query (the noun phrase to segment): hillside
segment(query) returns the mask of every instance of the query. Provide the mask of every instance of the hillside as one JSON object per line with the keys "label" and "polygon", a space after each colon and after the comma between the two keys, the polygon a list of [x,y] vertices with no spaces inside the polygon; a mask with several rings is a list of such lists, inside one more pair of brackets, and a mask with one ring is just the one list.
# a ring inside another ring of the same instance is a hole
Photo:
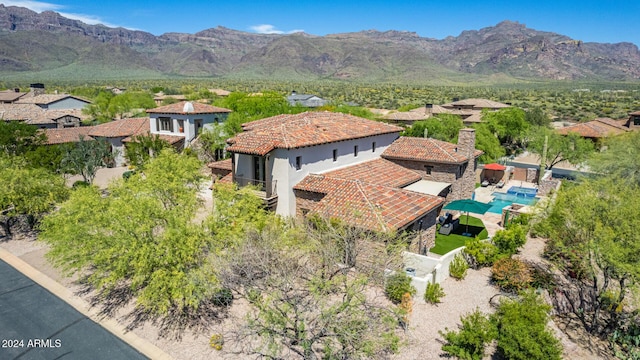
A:
{"label": "hillside", "polygon": [[492,27],[462,32],[459,36],[439,40],[421,37],[414,33],[395,31],[382,32],[371,30],[352,33],[317,36],[300,33],[285,35],[269,35],[248,33],[220,27],[204,30],[194,34],[168,33],[158,36],[145,32],[87,24],[66,18],[50,10],[39,14],[28,9],[0,4],[0,74],[6,79],[93,79],[195,77],[289,80],[339,79],[352,81],[455,82],[485,81],[490,78],[561,80],[640,80],[640,51],[631,43],[606,44],[585,42],[554,33],[534,30],[516,22],[504,21]]}

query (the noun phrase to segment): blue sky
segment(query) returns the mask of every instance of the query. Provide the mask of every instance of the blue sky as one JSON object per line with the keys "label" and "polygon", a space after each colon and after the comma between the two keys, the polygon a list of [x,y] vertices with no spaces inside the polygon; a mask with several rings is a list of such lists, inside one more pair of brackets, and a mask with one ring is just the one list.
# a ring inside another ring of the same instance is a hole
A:
{"label": "blue sky", "polygon": [[49,10],[93,24],[97,23],[145,31],[158,35],[168,32],[194,33],[205,29],[222,26],[236,30],[259,33],[288,33],[298,31],[319,35],[367,30],[395,30],[417,32],[420,36],[439,39],[458,35],[465,30],[475,30],[494,25],[504,20],[516,21],[537,30],[554,32],[587,42],[631,42],[640,46],[640,31],[637,24],[640,20],[640,0],[581,0],[482,1],[464,0],[437,1],[425,0],[385,0],[349,1],[345,0],[287,1],[275,0],[265,1],[226,0],[222,1],[200,0],[173,1],[163,0],[150,1],[146,0],[50,0],[46,1],[0,0],[6,6],[12,5],[26,7],[38,12]]}

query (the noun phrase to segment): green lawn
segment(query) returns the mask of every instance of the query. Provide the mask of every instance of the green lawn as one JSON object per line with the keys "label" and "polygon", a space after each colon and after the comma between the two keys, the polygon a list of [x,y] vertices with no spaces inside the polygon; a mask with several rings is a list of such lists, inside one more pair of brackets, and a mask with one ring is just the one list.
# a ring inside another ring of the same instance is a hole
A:
{"label": "green lawn", "polygon": [[[460,225],[448,235],[443,235],[437,232],[436,235],[435,246],[430,249],[429,251],[439,255],[443,255],[455,249],[465,245],[465,241],[471,237],[461,235],[466,231],[467,217],[465,214],[460,217]],[[472,216],[468,216],[469,223],[468,230],[473,236],[477,236],[481,239],[485,239],[489,236],[482,220]],[[436,228],[439,229],[439,224]]]}

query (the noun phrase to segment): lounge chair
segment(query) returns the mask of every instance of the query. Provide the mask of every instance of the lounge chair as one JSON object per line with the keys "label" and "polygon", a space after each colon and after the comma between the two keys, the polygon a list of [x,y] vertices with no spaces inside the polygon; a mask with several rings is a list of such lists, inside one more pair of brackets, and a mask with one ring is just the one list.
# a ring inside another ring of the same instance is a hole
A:
{"label": "lounge chair", "polygon": [[503,188],[505,184],[503,180],[500,180],[496,185],[497,188]]}

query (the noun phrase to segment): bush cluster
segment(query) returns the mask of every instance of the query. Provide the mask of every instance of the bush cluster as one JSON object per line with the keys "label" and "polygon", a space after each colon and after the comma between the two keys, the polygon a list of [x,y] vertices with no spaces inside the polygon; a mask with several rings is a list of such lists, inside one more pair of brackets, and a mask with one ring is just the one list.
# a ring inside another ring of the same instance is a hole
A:
{"label": "bush cluster", "polygon": [[459,253],[455,255],[449,266],[449,270],[450,276],[458,280],[461,280],[465,278],[468,270],[469,266],[463,255]]}
{"label": "bush cluster", "polygon": [[432,282],[427,285],[425,292],[424,297],[425,302],[432,304],[436,304],[441,302],[441,298],[445,296],[444,290],[442,288],[439,283]]}
{"label": "bush cluster", "polygon": [[406,274],[402,272],[398,272],[391,275],[386,279],[385,292],[386,296],[394,303],[397,304],[401,303],[403,295],[408,292],[411,296],[415,295],[417,290],[411,284],[412,278]]}
{"label": "bush cluster", "polygon": [[492,278],[502,290],[516,293],[529,287],[532,281],[531,271],[528,265],[524,262],[518,259],[510,258],[502,258],[495,262],[492,268]]}

